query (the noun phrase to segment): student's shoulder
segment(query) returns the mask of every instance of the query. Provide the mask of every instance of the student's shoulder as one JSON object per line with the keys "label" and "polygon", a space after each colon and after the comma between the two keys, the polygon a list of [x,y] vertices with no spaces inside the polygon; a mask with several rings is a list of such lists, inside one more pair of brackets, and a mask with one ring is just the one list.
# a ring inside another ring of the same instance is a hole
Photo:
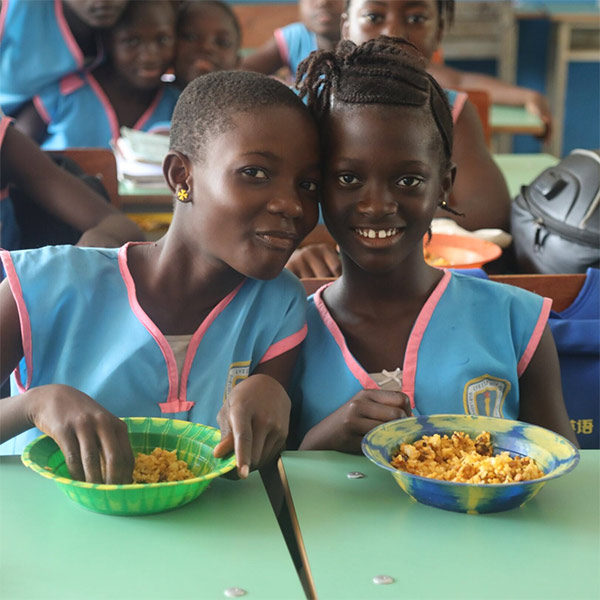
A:
{"label": "student's shoulder", "polygon": [[279,31],[284,34],[292,36],[297,36],[310,35],[310,32],[305,25],[301,22],[294,22],[279,28],[275,31]]}

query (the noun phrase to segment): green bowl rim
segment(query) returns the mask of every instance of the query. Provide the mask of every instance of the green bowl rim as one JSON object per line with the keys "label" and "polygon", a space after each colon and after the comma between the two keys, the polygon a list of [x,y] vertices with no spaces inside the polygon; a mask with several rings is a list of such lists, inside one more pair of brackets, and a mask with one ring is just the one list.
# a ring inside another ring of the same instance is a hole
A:
{"label": "green bowl rim", "polygon": [[[178,485],[190,485],[215,478],[234,469],[237,464],[233,452],[229,458],[218,459],[224,463],[218,468],[204,475],[180,481],[148,483],[116,484],[99,484],[80,481],[57,475],[33,462],[30,456],[31,449],[42,440],[51,437],[45,434],[31,441],[23,450],[21,458],[23,464],[37,473],[60,484],[66,484],[85,489],[112,490],[118,489],[125,490],[146,489],[170,487]],[[158,417],[125,417],[120,419],[127,422],[151,419],[155,420],[160,419],[199,426],[220,433],[218,429],[210,426],[183,420]]]}
{"label": "green bowl rim", "polygon": [[508,422],[544,430],[562,439],[571,447],[572,453],[567,459],[571,462],[566,469],[558,473],[554,471],[545,475],[541,478],[519,482],[513,482],[492,484],[486,483],[471,483],[447,481],[417,475],[403,471],[392,466],[378,461],[366,454],[364,448],[371,442],[368,438],[375,430],[400,421],[405,422],[413,420],[417,421],[419,417],[409,417],[387,422],[376,426],[364,435],[361,444],[361,449],[366,457],[376,465],[391,472],[393,474],[397,474],[411,478],[452,486],[482,487],[489,488],[499,487],[500,488],[506,488],[510,486],[522,486],[528,484],[535,484],[544,483],[558,477],[566,474],[575,468],[579,462],[580,458],[580,454],[575,445],[563,436],[543,427],[521,421],[496,417],[489,417],[484,415],[431,414],[433,415],[423,415],[420,417],[467,417],[474,420],[479,418],[492,419],[497,419]]}

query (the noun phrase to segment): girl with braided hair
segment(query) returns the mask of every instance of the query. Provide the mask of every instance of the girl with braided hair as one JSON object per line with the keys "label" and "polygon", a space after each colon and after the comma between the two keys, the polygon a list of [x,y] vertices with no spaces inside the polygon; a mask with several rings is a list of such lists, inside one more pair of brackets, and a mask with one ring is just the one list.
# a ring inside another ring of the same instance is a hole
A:
{"label": "girl with braided hair", "polygon": [[293,409],[292,442],[302,449],[329,449],[358,452],[363,434],[380,423],[416,414],[453,413],[479,414],[524,420],[555,430],[576,443],[564,405],[556,350],[547,322],[551,301],[517,288],[429,266],[423,258],[423,239],[437,210],[447,207],[457,167],[452,163],[453,121],[446,94],[428,73],[416,47],[402,39],[381,37],[358,46],[346,40],[334,52],[316,51],[299,68],[300,90],[320,124],[324,159],[323,219],[340,250],[343,275],[308,298],[308,331],[295,372],[292,388]]}

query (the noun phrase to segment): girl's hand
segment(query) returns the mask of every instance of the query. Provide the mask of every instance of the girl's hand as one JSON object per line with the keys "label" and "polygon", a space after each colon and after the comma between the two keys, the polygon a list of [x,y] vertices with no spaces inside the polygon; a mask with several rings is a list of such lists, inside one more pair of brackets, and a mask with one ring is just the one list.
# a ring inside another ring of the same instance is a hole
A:
{"label": "girl's hand", "polygon": [[341,263],[339,255],[332,246],[326,243],[318,243],[305,246],[294,251],[287,263],[285,267],[300,278],[312,278],[339,277],[341,274]]}
{"label": "girl's hand", "polygon": [[51,384],[32,389],[28,392],[28,419],[32,424],[55,440],[63,453],[70,473],[74,479],[96,483],[122,484],[131,483],[134,463],[134,459],[127,432],[126,424],[81,391],[67,385]]}
{"label": "girl's hand", "polygon": [[380,390],[362,390],[309,431],[302,442],[299,449],[332,450],[355,453],[360,452],[361,442],[364,435],[373,428],[382,423],[411,416],[411,410],[409,398],[405,393]]}
{"label": "girl's hand", "polygon": [[288,432],[291,406],[291,402],[283,386],[272,377],[262,374],[254,374],[235,386],[227,398],[217,417],[222,435],[221,441],[214,450],[214,455],[219,458],[234,450],[237,464],[237,471],[240,478],[246,478],[250,471],[275,458],[285,444]]}

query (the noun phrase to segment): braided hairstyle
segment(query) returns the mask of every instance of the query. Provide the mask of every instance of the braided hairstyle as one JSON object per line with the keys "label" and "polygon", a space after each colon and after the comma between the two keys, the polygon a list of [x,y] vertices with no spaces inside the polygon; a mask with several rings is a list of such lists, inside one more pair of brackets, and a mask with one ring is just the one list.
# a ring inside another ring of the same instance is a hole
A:
{"label": "braided hairstyle", "polygon": [[318,50],[312,53],[298,67],[296,85],[302,98],[306,97],[308,106],[319,121],[328,113],[333,103],[356,104],[377,104],[422,107],[430,111],[442,139],[444,156],[448,164],[452,153],[453,125],[451,110],[445,93],[433,77],[426,72],[424,60],[416,47],[402,38],[381,36],[358,45],[349,40],[342,40],[333,51]]}

